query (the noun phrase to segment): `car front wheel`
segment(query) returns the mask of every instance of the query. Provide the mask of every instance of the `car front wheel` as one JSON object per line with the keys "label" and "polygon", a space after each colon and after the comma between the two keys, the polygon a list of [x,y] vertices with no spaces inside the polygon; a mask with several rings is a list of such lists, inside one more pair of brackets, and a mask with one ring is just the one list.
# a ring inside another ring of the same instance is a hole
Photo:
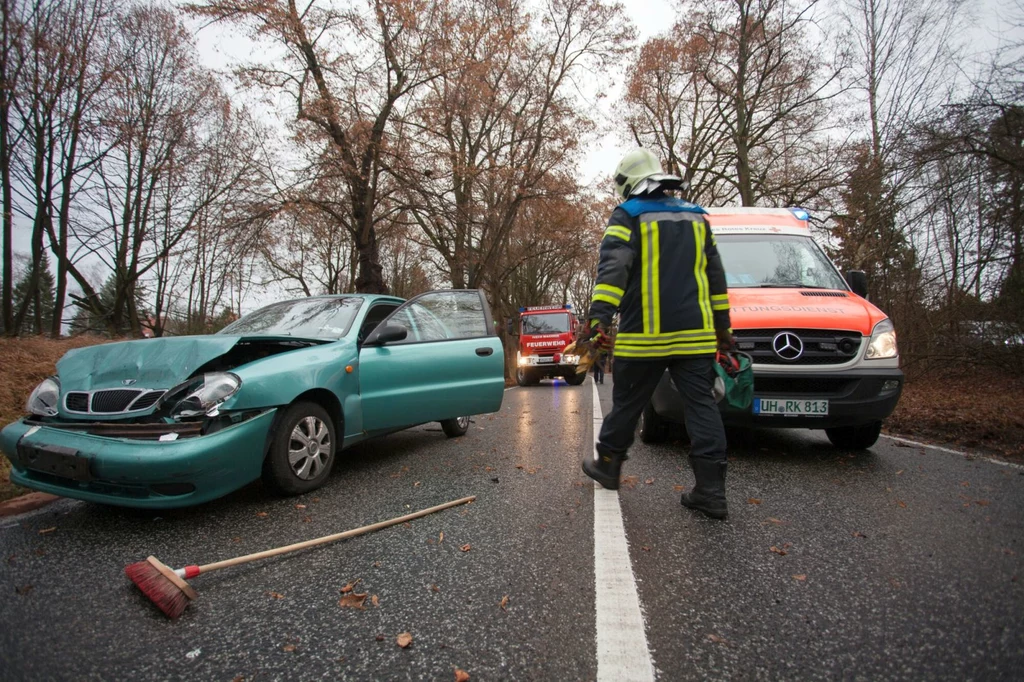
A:
{"label": "car front wheel", "polygon": [[452,438],[464,435],[468,430],[470,422],[470,416],[465,416],[452,419],[444,420],[440,422],[443,431],[447,437]]}
{"label": "car front wheel", "polygon": [[516,374],[517,382],[519,386],[527,386],[536,385],[539,380],[539,376],[533,372],[525,368],[519,367]]}
{"label": "car front wheel", "polygon": [[311,491],[323,485],[329,475],[334,463],[337,447],[333,422],[324,408],[313,402],[299,402],[288,407],[278,423],[264,464],[263,475],[264,481],[279,492],[288,495],[295,495]]}
{"label": "car front wheel", "polygon": [[578,386],[583,384],[586,378],[586,373],[575,373],[566,377],[567,383],[574,386]]}
{"label": "car front wheel", "polygon": [[875,444],[880,434],[881,426],[881,421],[876,421],[868,424],[849,427],[837,427],[825,429],[827,437],[836,448],[856,450],[869,448]]}

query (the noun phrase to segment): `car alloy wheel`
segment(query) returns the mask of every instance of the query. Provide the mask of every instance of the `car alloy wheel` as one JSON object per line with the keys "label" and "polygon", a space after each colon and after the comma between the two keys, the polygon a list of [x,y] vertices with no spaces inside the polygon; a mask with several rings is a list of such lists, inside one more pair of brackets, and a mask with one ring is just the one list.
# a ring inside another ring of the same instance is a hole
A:
{"label": "car alloy wheel", "polygon": [[324,422],[313,416],[307,416],[296,424],[292,431],[289,443],[289,463],[295,475],[302,480],[310,480],[315,479],[326,465],[332,451],[332,444],[329,430]]}
{"label": "car alloy wheel", "polygon": [[333,466],[337,449],[334,422],[325,407],[313,402],[297,402],[281,410],[280,415],[276,422],[263,468],[263,478],[267,485],[284,495],[294,495],[312,491],[325,483]]}
{"label": "car alloy wheel", "polygon": [[464,435],[469,430],[470,420],[469,416],[455,418],[441,421],[440,423],[443,431],[447,437],[451,438]]}

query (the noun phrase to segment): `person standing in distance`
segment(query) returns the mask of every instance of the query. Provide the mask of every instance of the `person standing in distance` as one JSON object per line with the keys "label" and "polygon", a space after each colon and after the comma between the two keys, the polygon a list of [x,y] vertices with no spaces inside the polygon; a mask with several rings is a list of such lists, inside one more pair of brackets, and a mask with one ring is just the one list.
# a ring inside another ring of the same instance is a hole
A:
{"label": "person standing in distance", "polygon": [[685,425],[691,440],[690,462],[697,482],[691,492],[682,495],[681,504],[721,520],[728,516],[725,491],[726,441],[722,420],[712,394],[716,350],[733,350],[725,272],[702,207],[668,195],[667,191],[687,189],[682,178],[664,173],[655,155],[642,148],[627,153],[616,168],[615,187],[623,202],[613,210],[600,245],[597,277],[585,330],[599,351],[612,349],[609,333],[616,312],[620,317],[614,345],[615,376],[612,409],[603,421],[594,457],[583,461],[584,472],[607,489],[618,490],[622,463],[626,458],[640,416],[667,368],[685,404]]}

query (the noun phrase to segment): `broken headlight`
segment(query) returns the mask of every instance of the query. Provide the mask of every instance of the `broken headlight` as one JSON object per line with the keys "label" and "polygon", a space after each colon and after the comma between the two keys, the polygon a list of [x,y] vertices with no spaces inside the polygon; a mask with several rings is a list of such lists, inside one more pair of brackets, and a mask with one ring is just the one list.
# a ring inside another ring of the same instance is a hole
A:
{"label": "broken headlight", "polygon": [[57,415],[60,390],[60,385],[58,377],[49,377],[41,382],[31,393],[26,404],[26,410],[34,415],[52,417]]}
{"label": "broken headlight", "polygon": [[160,400],[162,406],[170,406],[170,416],[176,420],[210,414],[222,403],[237,392],[241,385],[241,380],[236,374],[225,372],[213,372],[194,377],[170,389]]}

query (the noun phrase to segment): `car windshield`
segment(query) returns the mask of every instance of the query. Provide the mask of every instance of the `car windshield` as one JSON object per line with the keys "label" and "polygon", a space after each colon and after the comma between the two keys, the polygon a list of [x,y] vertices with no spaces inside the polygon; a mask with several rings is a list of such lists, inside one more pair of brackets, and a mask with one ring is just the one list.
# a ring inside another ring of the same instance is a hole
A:
{"label": "car windshield", "polygon": [[726,234],[715,237],[726,273],[727,285],[732,288],[781,287],[815,288],[844,290],[848,288],[831,263],[812,238],[795,235],[780,235]]}
{"label": "car windshield", "polygon": [[361,298],[352,297],[332,298],[303,299],[272,304],[248,314],[224,328],[218,333],[233,335],[277,335],[310,338],[337,339],[346,334],[362,302]]}
{"label": "car windshield", "polygon": [[539,334],[562,333],[569,331],[569,314],[564,312],[556,313],[532,314],[523,316],[522,321],[522,334]]}

